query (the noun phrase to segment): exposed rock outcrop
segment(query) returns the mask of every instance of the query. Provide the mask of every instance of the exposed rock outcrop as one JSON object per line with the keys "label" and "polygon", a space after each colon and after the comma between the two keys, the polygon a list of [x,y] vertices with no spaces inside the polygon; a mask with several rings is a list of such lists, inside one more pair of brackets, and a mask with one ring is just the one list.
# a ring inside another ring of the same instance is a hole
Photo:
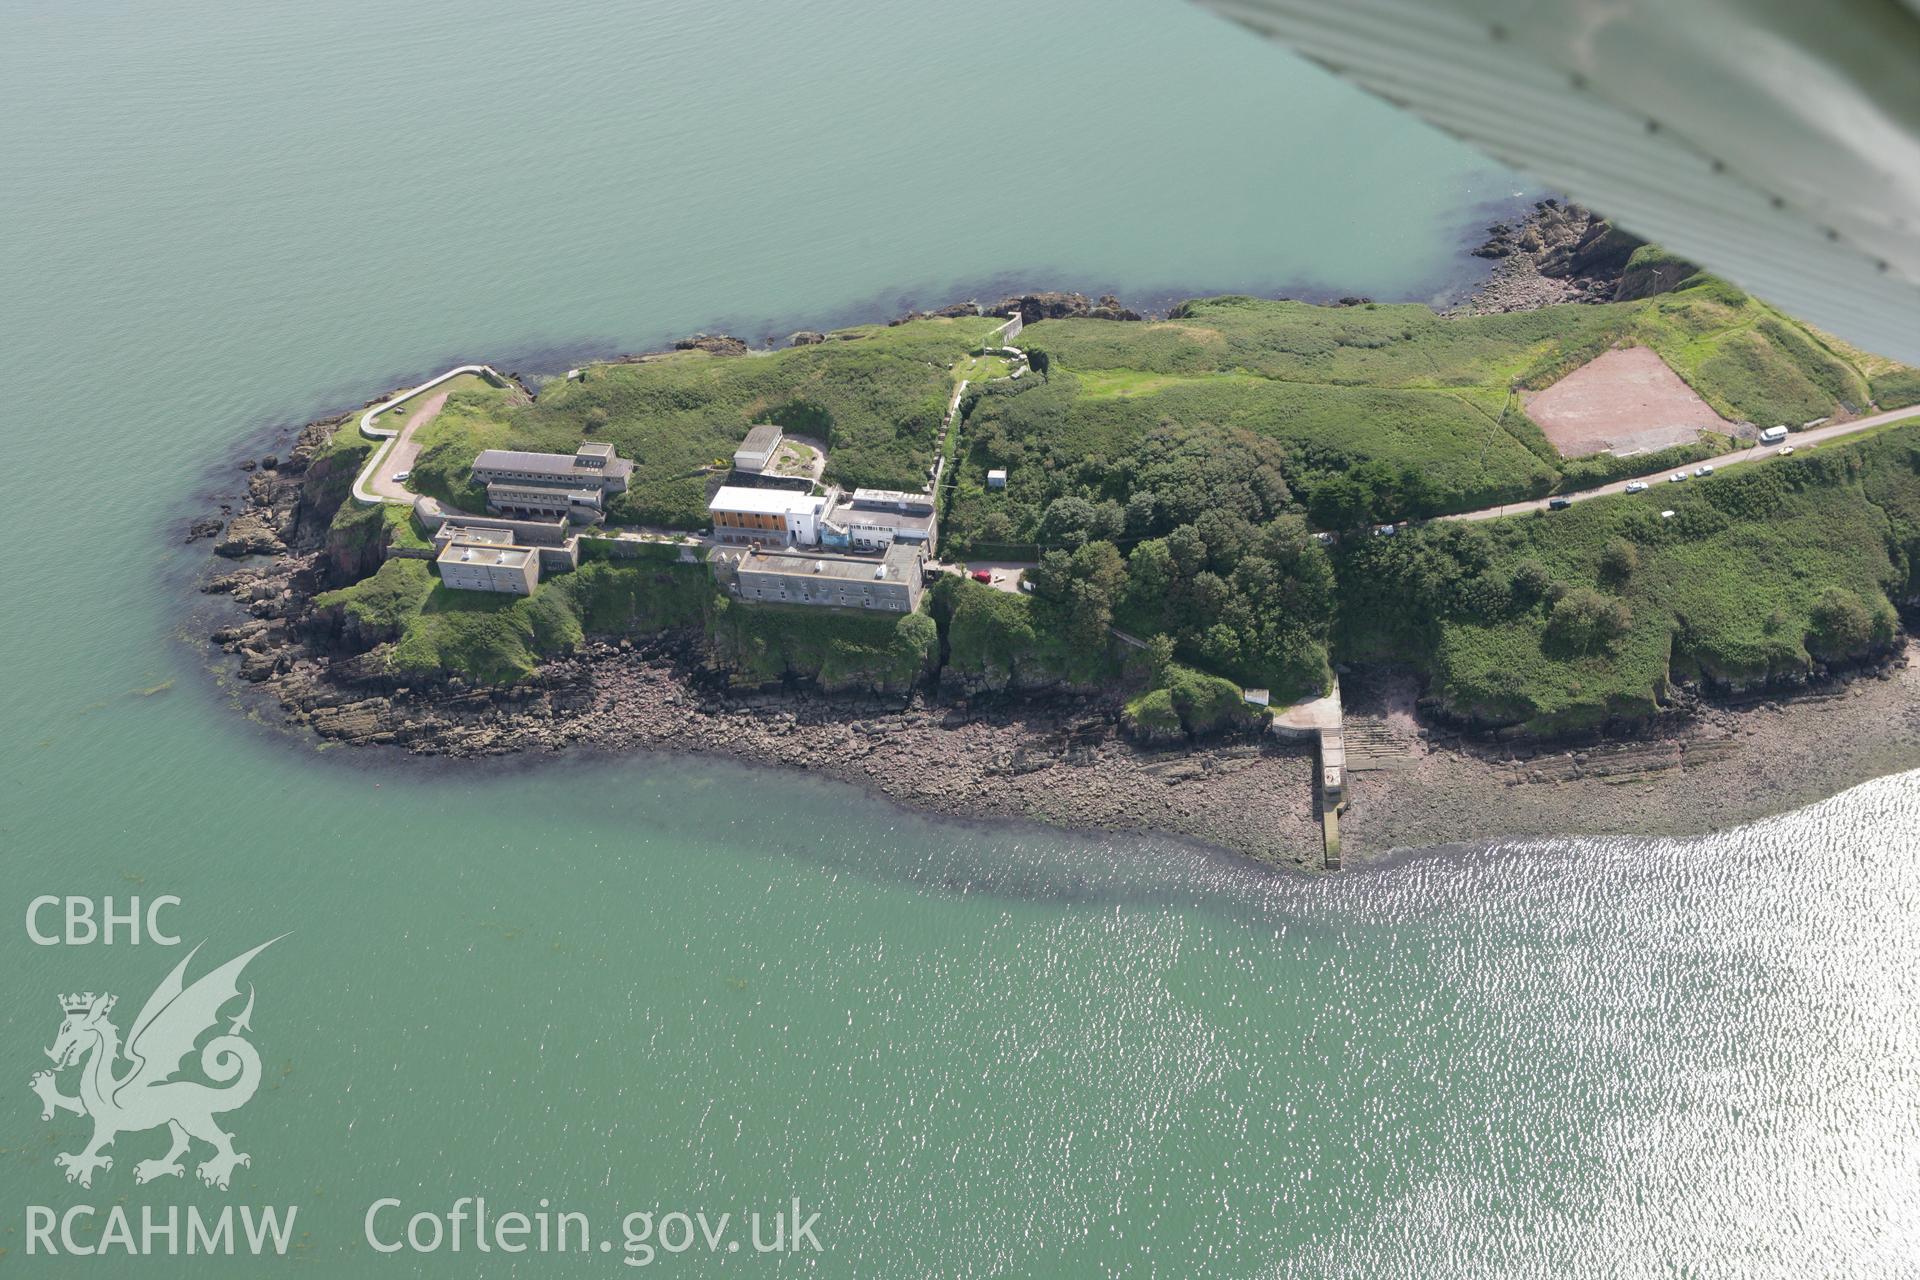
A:
{"label": "exposed rock outcrop", "polygon": [[1514,223],[1495,223],[1488,227],[1488,239],[1472,251],[1475,256],[1498,261],[1495,271],[1456,312],[1482,314],[1527,310],[1560,303],[1614,301],[1625,264],[1643,242],[1580,205],[1548,199],[1537,202],[1524,218]]}
{"label": "exposed rock outcrop", "polygon": [[745,355],[750,349],[746,341],[730,335],[702,333],[674,342],[674,350],[701,350],[717,356]]}
{"label": "exposed rock outcrop", "polygon": [[214,546],[215,553],[224,557],[235,558],[259,555],[277,555],[285,552],[287,548],[272,520],[270,512],[256,508],[250,508],[234,518],[223,537]]}
{"label": "exposed rock outcrop", "polygon": [[1114,295],[1103,295],[1097,303],[1078,292],[1039,291],[1008,297],[984,309],[985,314],[1000,315],[1019,314],[1026,324],[1045,319],[1072,318],[1092,318],[1118,320],[1141,320],[1142,314],[1122,306]]}

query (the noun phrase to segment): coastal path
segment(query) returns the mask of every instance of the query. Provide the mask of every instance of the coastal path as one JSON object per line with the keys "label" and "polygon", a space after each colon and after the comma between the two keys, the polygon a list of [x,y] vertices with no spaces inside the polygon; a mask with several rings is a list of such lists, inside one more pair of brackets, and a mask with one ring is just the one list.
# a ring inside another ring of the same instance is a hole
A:
{"label": "coastal path", "polygon": [[397,450],[411,445],[411,433],[415,426],[430,419],[446,403],[444,393],[431,407],[431,412],[420,415],[403,427],[376,425],[380,416],[421,394],[463,375],[474,374],[505,383],[504,377],[488,365],[465,365],[454,368],[366,410],[360,417],[359,430],[364,437],[383,441],[356,477],[352,489],[353,498],[364,504],[374,505],[384,502],[412,503],[414,495],[401,486],[383,478],[383,473],[390,476],[389,466],[398,471],[411,467],[413,454],[400,461]]}
{"label": "coastal path", "polygon": [[1778,449],[1790,446],[1799,449],[1910,418],[1920,420],[1920,406],[1879,413],[1855,420],[1790,433],[1786,440],[1777,445],[1752,444],[1749,448],[1693,463],[1683,468],[1673,467],[1622,479],[1599,487],[1544,498],[1506,503],[1473,511],[1434,517],[1438,520],[1475,521],[1547,509],[1552,498],[1564,498],[1575,503],[1604,495],[1623,493],[1629,484],[1642,483],[1652,485],[1666,482],[1669,475],[1703,465],[1711,465],[1717,469],[1760,461],[1777,456]]}

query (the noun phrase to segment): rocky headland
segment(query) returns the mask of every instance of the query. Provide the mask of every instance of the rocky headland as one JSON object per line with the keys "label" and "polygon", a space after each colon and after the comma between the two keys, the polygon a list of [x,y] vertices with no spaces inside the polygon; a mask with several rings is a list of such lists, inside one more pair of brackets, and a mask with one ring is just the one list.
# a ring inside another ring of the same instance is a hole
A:
{"label": "rocky headland", "polygon": [[1671,288],[1695,268],[1668,258],[1657,265],[1634,268],[1631,261],[1644,242],[1579,204],[1549,198],[1536,202],[1522,218],[1488,225],[1487,239],[1470,252],[1495,264],[1491,274],[1454,311],[1464,314],[1488,314],[1528,310],[1563,303],[1628,301]]}
{"label": "rocky headland", "polygon": [[[386,549],[377,541],[335,546],[327,534],[352,477],[326,445],[355,415],[342,415],[305,426],[287,448],[241,463],[245,492],[185,530],[186,542],[210,541],[216,558],[203,587],[214,606],[206,628],[241,701],[257,715],[322,742],[441,757],[651,748],[791,766],[802,738],[807,769],[869,788],[907,806],[960,817],[1030,819],[1080,829],[1153,830],[1217,845],[1270,863],[1317,866],[1321,849],[1311,747],[1248,731],[1202,741],[1141,742],[1124,731],[1120,693],[1059,688],[994,694],[934,678],[901,697],[779,686],[740,690],[716,667],[701,634],[672,632],[643,641],[590,639],[511,686],[396,679],[371,654],[381,640],[315,597],[376,570]],[[1351,806],[1342,819],[1349,863],[1405,846],[1513,835],[1593,833],[1689,834],[1797,806],[1874,775],[1920,764],[1920,679],[1905,652],[1869,671],[1828,673],[1790,698],[1762,691],[1733,704],[1683,690],[1663,716],[1620,735],[1554,742],[1466,734],[1421,714],[1412,678],[1359,670],[1346,676]],[[1495,229],[1502,267],[1471,306],[1506,310],[1523,305],[1519,279],[1545,301],[1609,295],[1634,286],[1612,229],[1583,210],[1543,201],[1524,226]],[[1002,314],[1138,316],[1113,299],[1036,291],[1002,300]],[[723,335],[700,335],[676,345],[736,356],[746,345]]]}

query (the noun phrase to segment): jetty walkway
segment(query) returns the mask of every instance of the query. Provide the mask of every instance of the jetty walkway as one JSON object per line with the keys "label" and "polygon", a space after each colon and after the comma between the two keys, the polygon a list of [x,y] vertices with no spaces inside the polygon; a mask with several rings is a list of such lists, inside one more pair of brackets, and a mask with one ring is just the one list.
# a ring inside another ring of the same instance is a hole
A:
{"label": "jetty walkway", "polygon": [[1329,693],[1322,697],[1288,706],[1273,716],[1272,731],[1280,736],[1315,739],[1318,752],[1318,766],[1315,782],[1315,800],[1323,831],[1324,863],[1327,870],[1339,870],[1341,863],[1338,815],[1346,800],[1346,759],[1343,709],[1337,676]]}

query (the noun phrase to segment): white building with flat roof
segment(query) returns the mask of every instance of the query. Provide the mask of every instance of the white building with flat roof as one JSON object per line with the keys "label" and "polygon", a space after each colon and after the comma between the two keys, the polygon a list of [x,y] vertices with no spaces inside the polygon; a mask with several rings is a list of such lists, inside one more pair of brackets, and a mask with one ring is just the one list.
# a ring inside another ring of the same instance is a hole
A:
{"label": "white building with flat roof", "polygon": [[882,550],[897,540],[932,547],[936,530],[935,500],[931,494],[893,490],[858,488],[831,506],[823,521],[821,541],[827,545],[862,551]]}
{"label": "white building with flat roof", "polygon": [[820,542],[820,521],[828,506],[829,497],[789,489],[722,486],[708,503],[715,542],[736,545],[750,544],[812,546]]}
{"label": "white building with flat roof", "polygon": [[[530,596],[539,582],[539,555],[535,549],[504,544],[488,536],[472,536],[465,540],[449,540],[435,560],[443,583],[450,589],[481,591]],[[492,535],[499,531],[474,531],[475,535]]]}

